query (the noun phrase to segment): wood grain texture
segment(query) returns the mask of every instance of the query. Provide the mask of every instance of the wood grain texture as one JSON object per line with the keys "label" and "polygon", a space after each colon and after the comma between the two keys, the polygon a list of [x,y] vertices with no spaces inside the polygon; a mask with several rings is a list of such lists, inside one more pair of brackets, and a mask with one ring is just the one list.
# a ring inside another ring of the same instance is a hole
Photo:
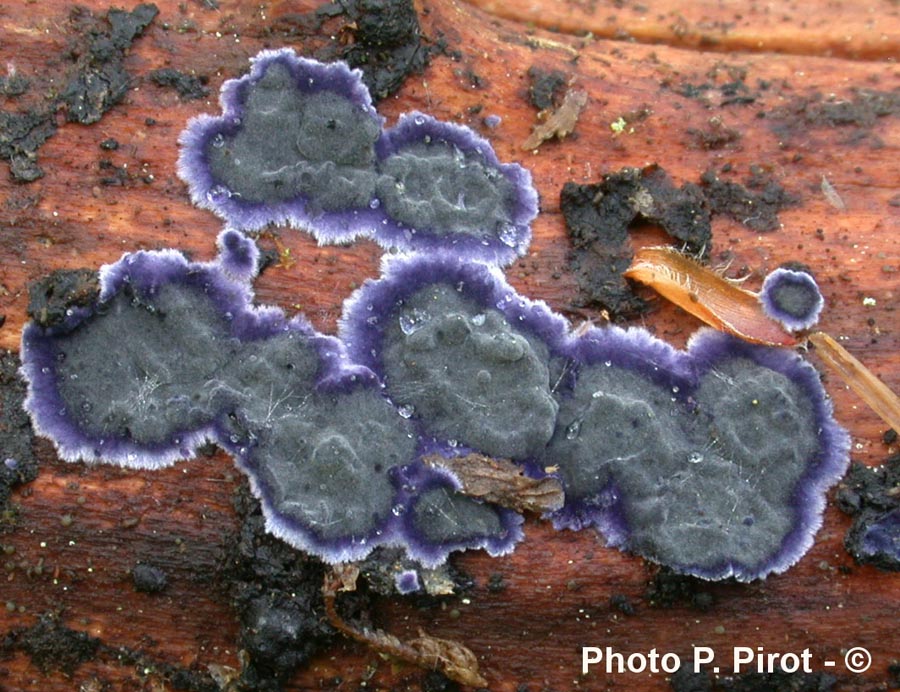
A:
{"label": "wood grain texture", "polygon": [[[531,170],[542,201],[530,253],[506,271],[514,286],[574,319],[602,320],[599,313],[574,307],[577,289],[567,266],[568,245],[557,198],[564,181],[596,182],[602,174],[656,162],[679,184],[698,181],[703,171],[730,166],[729,179],[744,183],[758,166],[801,200],[780,214],[781,229],[762,235],[722,216],[714,218],[713,262],[730,252],[729,276],[749,275],[745,287],[757,290],[765,272],[790,259],[813,266],[827,301],[821,325],[896,390],[900,390],[900,320],[898,316],[900,133],[898,114],[877,116],[860,104],[862,89],[897,95],[900,73],[895,63],[900,29],[896,3],[791,3],[783,9],[753,4],[739,12],[719,3],[605,10],[597,3],[504,3],[504,18],[453,0],[424,0],[419,6],[424,33],[434,45],[443,40],[449,49],[378,107],[390,122],[411,108],[470,126],[491,140],[501,161],[519,161]],[[870,648],[874,666],[860,676],[835,667],[839,690],[885,689],[889,664],[900,656],[896,622],[900,577],[854,566],[841,543],[849,520],[830,505],[813,549],[795,568],[759,584],[709,586],[716,603],[710,610],[652,607],[643,597],[653,570],[641,560],[604,548],[593,532],[558,532],[533,519],[526,524],[526,540],[507,558],[465,553],[455,561],[476,582],[471,594],[438,608],[418,608],[400,599],[380,601],[374,616],[381,628],[406,638],[422,627],[434,636],[461,640],[477,654],[491,690],[667,690],[666,675],[580,676],[580,646],[610,646],[627,653],[652,649],[685,655],[693,644],[713,647],[723,657],[737,644],[783,651],[812,649],[814,660],[839,659],[850,645]],[[342,28],[342,17],[303,23],[317,4],[307,0],[239,4],[159,1],[160,14],[125,57],[133,82],[125,100],[91,127],[63,122],[38,153],[45,177],[24,186],[0,177],[0,347],[16,350],[26,316],[27,284],[55,269],[99,266],[133,250],[178,247],[198,259],[211,259],[220,220],[192,206],[175,170],[178,134],[192,115],[217,111],[215,95],[223,80],[245,73],[248,58],[262,48],[288,45],[305,55],[329,47]],[[0,634],[54,611],[68,627],[102,638],[106,645],[142,651],[147,660],[203,669],[211,663],[238,667],[236,616],[213,580],[225,538],[238,524],[230,502],[240,477],[223,453],[152,474],[58,462],[46,440],[36,446],[43,466],[38,479],[14,495],[19,517],[0,537],[5,561]],[[295,260],[267,270],[256,284],[258,302],[304,312],[318,329],[333,331],[344,299],[365,279],[378,274],[379,250],[371,243],[321,248],[299,231],[280,230],[279,241]],[[7,67],[32,81],[28,94],[0,99],[8,112],[37,107],[59,89],[71,66],[71,4],[49,1],[6,5],[0,15],[0,45]],[[22,651],[0,662],[2,690],[168,689],[151,664],[122,663],[108,652],[65,672],[40,672]],[[395,666],[355,643],[339,643],[296,674],[288,689],[422,689],[423,672]],[[530,66],[561,71],[590,97],[572,136],[525,155],[520,150],[535,120],[526,73]],[[881,442],[882,422],[830,376],[826,380],[839,419],[852,433],[854,459],[876,465],[890,450]],[[187,101],[145,76],[160,66],[208,77],[211,96]],[[641,323],[680,347],[698,324],[694,319],[663,303]],[[158,595],[135,593],[129,572],[137,561],[153,561],[168,572],[170,587]],[[726,84],[744,82],[753,101],[727,105]],[[738,136],[711,149],[702,133],[726,127]],[[614,593],[631,598],[637,611],[628,617],[608,605]],[[103,185],[107,159],[121,171],[121,184]],[[845,205],[839,211],[822,191],[824,177]],[[593,39],[548,32],[536,26],[595,33]],[[654,229],[640,229],[635,242],[659,242]],[[91,0],[79,4],[100,15],[109,5]],[[115,152],[98,146],[112,136],[121,144]],[[490,577],[500,574],[505,589],[489,590]],[[652,45],[623,40],[611,26]],[[501,116],[499,127],[485,127],[487,115]],[[621,117],[628,124],[619,134],[609,126]],[[671,29],[681,15],[691,31]]]}
{"label": "wood grain texture", "polygon": [[750,3],[678,0],[671,2],[627,2],[603,3],[596,0],[564,0],[555,4],[531,0],[468,0],[475,6],[502,17],[556,32],[612,39],[724,52],[762,52],[818,56],[834,56],[852,59],[894,59],[900,47],[897,5],[887,0],[862,5],[843,2],[822,3],[817,0],[797,0],[781,3]]}

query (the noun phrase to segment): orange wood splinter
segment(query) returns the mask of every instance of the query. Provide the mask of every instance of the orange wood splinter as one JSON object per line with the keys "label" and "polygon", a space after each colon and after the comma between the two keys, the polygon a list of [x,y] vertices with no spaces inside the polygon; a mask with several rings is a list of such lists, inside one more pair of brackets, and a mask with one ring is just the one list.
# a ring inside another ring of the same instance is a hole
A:
{"label": "orange wood splinter", "polygon": [[796,338],[764,313],[756,294],[742,289],[673,248],[664,246],[653,246],[639,249],[624,276],[650,286],[663,296],[710,326],[753,343],[777,346],[793,346],[797,344]]}

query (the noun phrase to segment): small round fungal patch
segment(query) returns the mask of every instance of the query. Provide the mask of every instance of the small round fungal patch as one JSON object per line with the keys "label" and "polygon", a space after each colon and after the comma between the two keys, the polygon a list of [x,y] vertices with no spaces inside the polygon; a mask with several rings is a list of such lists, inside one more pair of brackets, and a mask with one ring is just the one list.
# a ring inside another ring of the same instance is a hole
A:
{"label": "small round fungal patch", "polygon": [[765,313],[791,331],[802,331],[815,325],[824,306],[824,299],[815,280],[809,272],[780,267],[769,274],[764,281],[759,297]]}

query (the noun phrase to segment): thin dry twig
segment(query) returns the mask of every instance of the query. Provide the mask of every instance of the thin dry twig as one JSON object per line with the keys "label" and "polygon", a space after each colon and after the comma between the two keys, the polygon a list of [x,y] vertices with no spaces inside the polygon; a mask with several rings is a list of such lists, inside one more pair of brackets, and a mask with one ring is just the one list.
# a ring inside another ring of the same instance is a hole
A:
{"label": "thin dry twig", "polygon": [[463,685],[475,687],[485,687],[488,681],[480,675],[477,659],[472,651],[458,642],[431,637],[420,630],[418,638],[404,642],[397,637],[381,630],[360,629],[343,619],[336,610],[336,600],[338,592],[355,591],[359,570],[355,565],[337,565],[324,576],[322,590],[326,613],[331,625],[348,637],[372,648],[378,652],[429,670],[438,670],[448,678]]}
{"label": "thin dry twig", "polygon": [[839,375],[849,387],[855,391],[877,415],[896,431],[900,431],[900,398],[864,365],[828,334],[821,332],[815,332],[808,335],[809,340],[814,346],[821,359]]}

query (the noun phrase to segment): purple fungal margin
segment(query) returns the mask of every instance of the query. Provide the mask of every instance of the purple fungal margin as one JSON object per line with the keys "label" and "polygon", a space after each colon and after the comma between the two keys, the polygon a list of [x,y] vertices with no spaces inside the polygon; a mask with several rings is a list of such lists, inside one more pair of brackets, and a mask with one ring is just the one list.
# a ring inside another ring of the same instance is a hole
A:
{"label": "purple fungal margin", "polygon": [[[158,469],[193,456],[199,446],[222,437],[221,420],[227,404],[206,407],[188,402],[189,396],[175,393],[169,401],[160,393],[170,385],[143,369],[142,354],[158,347],[160,354],[148,353],[146,358],[162,372],[176,373],[179,360],[207,357],[223,365],[236,355],[239,343],[253,343],[279,334],[296,333],[318,353],[320,378],[332,377],[344,359],[342,347],[334,338],[318,336],[303,318],[286,319],[279,309],[253,307],[249,278],[254,273],[258,252],[252,240],[230,230],[219,236],[220,256],[209,263],[190,262],[176,250],[142,251],[125,255],[117,262],[100,268],[100,294],[94,306],[70,308],[63,322],[45,328],[34,322],[25,326],[22,339],[22,372],[29,386],[25,406],[38,433],[52,439],[62,460],[112,463],[134,468]],[[76,390],[78,381],[97,381],[99,397],[122,398],[104,421],[85,425],[95,404],[86,391]],[[141,405],[153,411],[172,409],[158,434],[133,430]],[[173,334],[163,334],[155,326],[170,313],[186,322]],[[89,335],[105,322],[111,323],[94,345]],[[66,351],[81,339],[77,357]],[[181,305],[173,291],[187,297]],[[135,333],[120,330],[122,326],[134,327]],[[191,319],[201,326],[192,332]],[[83,352],[92,344],[94,354]],[[82,402],[76,411],[75,398]]]}
{"label": "purple fungal margin", "polygon": [[439,121],[431,116],[415,111],[401,116],[396,126],[385,131],[377,144],[379,168],[384,177],[379,178],[377,203],[386,216],[374,230],[374,240],[385,248],[419,252],[452,251],[460,258],[505,266],[526,253],[531,239],[530,225],[538,213],[538,197],[529,172],[517,163],[502,164],[488,141],[466,127]]}
{"label": "purple fungal margin", "polygon": [[771,318],[779,322],[789,331],[802,331],[810,328],[817,323],[824,304],[824,299],[813,276],[809,272],[779,267],[766,276],[759,295],[764,312]]}
{"label": "purple fungal margin", "polygon": [[[192,118],[179,138],[178,174],[188,185],[193,203],[222,217],[229,227],[246,231],[262,229],[269,224],[286,225],[309,231],[321,244],[348,242],[359,236],[367,236],[382,216],[367,206],[373,195],[364,190],[374,185],[374,145],[384,119],[376,112],[359,70],[352,70],[343,62],[327,64],[297,56],[292,49],[275,50],[264,50],[252,58],[250,74],[224,82],[220,96],[222,116],[200,115]],[[328,102],[340,111],[335,117],[343,126],[361,125],[360,141],[346,144],[349,138],[341,137],[345,147],[357,150],[342,150],[340,141],[329,151],[312,151],[317,147],[329,148],[317,131],[330,125],[322,110],[328,107],[316,100]],[[237,137],[244,136],[247,145],[235,150],[248,153],[243,164],[232,155],[235,179],[230,183],[214,173],[214,161],[229,152]],[[306,112],[298,113],[296,106],[314,100]],[[242,192],[234,182],[243,177],[248,188]],[[269,94],[269,100],[254,97],[254,91]],[[356,198],[349,190],[357,186]],[[275,84],[266,84],[267,76]]]}
{"label": "purple fungal margin", "polygon": [[590,329],[565,348],[569,359],[558,389],[559,411],[555,432],[535,466],[553,468],[566,493],[566,506],[548,516],[557,528],[597,527],[610,546],[630,551],[680,572],[711,580],[731,578],[746,582],[788,569],[810,548],[822,519],[826,492],[843,474],[848,464],[849,436],[833,419],[832,407],[814,368],[792,351],[750,344],[713,330],[703,330],[693,337],[686,351],[677,351],[640,330]]}
{"label": "purple fungal margin", "polygon": [[524,537],[523,525],[525,517],[515,512],[461,494],[458,480],[446,470],[426,467],[420,462],[400,469],[398,476],[402,489],[400,495],[403,511],[399,514],[408,555],[426,568],[434,568],[444,563],[452,552],[483,549],[492,557],[509,554]]}
{"label": "purple fungal margin", "polygon": [[385,391],[402,413],[416,421],[424,438],[430,438],[439,447],[465,447],[497,458],[527,459],[537,454],[552,434],[557,406],[552,394],[551,368],[554,356],[566,338],[567,323],[544,304],[522,298],[504,279],[496,267],[462,261],[454,255],[439,254],[428,257],[420,255],[384,261],[382,279],[368,282],[346,302],[339,330],[353,360],[373,369],[385,383]]}
{"label": "purple fungal margin", "polygon": [[802,391],[811,407],[814,420],[815,449],[804,465],[802,473],[789,491],[790,506],[793,516],[792,527],[769,559],[757,565],[746,565],[737,560],[722,566],[718,575],[697,574],[708,579],[719,579],[734,575],[740,581],[750,581],[774,573],[782,573],[799,561],[813,545],[815,535],[821,526],[826,502],[826,492],[842,478],[848,469],[851,440],[848,432],[834,419],[832,403],[821,384],[820,376],[813,366],[791,350],[750,344],[711,330],[702,330],[692,337],[688,345],[689,353],[705,372],[712,372],[725,358],[746,358],[765,368],[784,375]]}

